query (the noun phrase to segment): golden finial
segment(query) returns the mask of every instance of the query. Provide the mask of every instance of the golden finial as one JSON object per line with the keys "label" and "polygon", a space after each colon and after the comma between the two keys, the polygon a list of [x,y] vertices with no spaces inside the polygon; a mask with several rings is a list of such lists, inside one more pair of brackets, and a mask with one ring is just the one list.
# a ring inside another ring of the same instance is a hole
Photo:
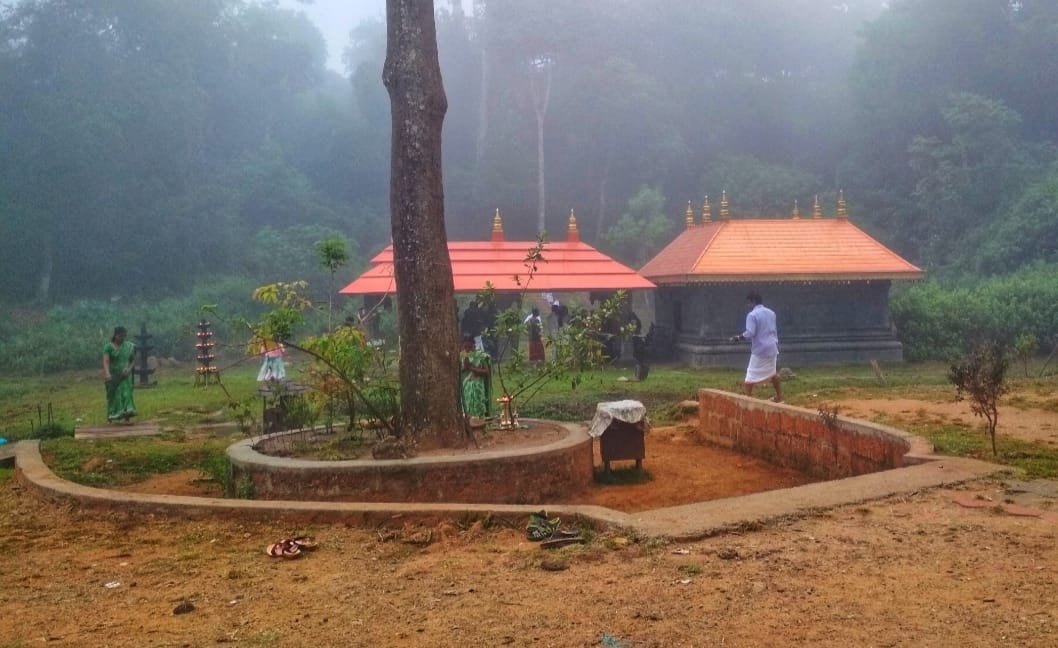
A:
{"label": "golden finial", "polygon": [[792,215],[792,218],[796,220],[800,218],[800,215],[798,202],[795,198],[793,211]]}
{"label": "golden finial", "polygon": [[704,198],[702,213],[703,223],[711,222],[711,207],[708,198],[708,194]]}
{"label": "golden finial", "polygon": [[685,216],[686,227],[689,229],[694,227],[694,217],[691,204],[691,201],[688,201]]}
{"label": "golden finial", "polygon": [[816,195],[813,210],[813,218],[816,219],[822,218],[822,212],[819,200],[818,195]]}
{"label": "golden finial", "polygon": [[728,202],[726,196],[726,189],[722,193],[720,212],[720,217],[722,220],[726,220],[730,218],[728,206]]}
{"label": "golden finial", "polygon": [[574,210],[571,208],[568,223],[567,239],[571,242],[579,241],[579,235]]}
{"label": "golden finial", "polygon": [[837,207],[837,217],[840,219],[847,219],[848,216],[846,203],[843,194],[843,190],[839,190],[839,193]]}
{"label": "golden finial", "polygon": [[491,236],[491,241],[502,241],[504,237],[503,230],[502,221],[499,208],[498,207],[495,211]]}

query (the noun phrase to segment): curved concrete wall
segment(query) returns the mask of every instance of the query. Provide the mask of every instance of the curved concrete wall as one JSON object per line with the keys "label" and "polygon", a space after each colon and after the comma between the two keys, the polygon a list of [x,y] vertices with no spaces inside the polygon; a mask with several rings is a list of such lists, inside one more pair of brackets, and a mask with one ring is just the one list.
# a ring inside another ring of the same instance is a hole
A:
{"label": "curved concrete wall", "polygon": [[247,479],[252,481],[255,498],[330,501],[391,502],[441,502],[527,504],[569,501],[570,497],[591,485],[593,478],[593,457],[592,440],[581,426],[534,421],[535,425],[552,425],[566,432],[560,440],[544,446],[444,457],[428,456],[402,460],[313,461],[263,455],[253,448],[263,437],[245,440],[230,447],[228,452],[236,482]]}

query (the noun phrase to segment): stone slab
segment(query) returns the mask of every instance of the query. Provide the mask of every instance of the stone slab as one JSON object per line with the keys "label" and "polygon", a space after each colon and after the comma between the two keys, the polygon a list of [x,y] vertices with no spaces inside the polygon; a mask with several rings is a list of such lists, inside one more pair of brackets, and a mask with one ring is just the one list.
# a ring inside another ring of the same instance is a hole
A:
{"label": "stone slab", "polygon": [[141,423],[129,426],[119,424],[102,426],[83,426],[75,428],[74,439],[92,439],[136,437],[157,435],[161,433],[159,426],[152,423]]}
{"label": "stone slab", "polygon": [[18,443],[17,441],[8,441],[6,444],[0,445],[0,466],[9,467],[14,465],[15,453],[16,455],[15,449]]}

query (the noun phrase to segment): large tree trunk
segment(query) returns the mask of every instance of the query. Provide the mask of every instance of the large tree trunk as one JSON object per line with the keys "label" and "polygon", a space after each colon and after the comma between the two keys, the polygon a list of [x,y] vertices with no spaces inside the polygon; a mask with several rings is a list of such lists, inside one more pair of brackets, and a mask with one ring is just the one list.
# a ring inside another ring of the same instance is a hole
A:
{"label": "large tree trunk", "polygon": [[433,0],[387,0],[387,54],[382,77],[390,96],[392,123],[390,201],[401,353],[400,370],[403,429],[421,441],[422,445],[452,447],[462,438],[463,422],[460,408],[454,290],[444,222],[441,145],[442,124],[447,107],[438,61]]}

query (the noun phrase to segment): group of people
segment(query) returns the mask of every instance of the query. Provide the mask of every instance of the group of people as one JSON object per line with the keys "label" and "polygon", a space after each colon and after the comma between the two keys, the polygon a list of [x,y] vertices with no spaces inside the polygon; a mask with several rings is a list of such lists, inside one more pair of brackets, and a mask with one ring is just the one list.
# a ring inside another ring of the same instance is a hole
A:
{"label": "group of people", "polygon": [[[102,356],[103,377],[105,386],[107,421],[113,423],[131,423],[131,419],[137,414],[134,398],[134,369],[136,349],[134,344],[127,339],[127,328],[118,325],[113,330],[110,340],[104,344]],[[285,349],[282,341],[264,341],[259,347],[263,362],[257,377],[258,381],[282,380],[286,377],[284,361]]]}
{"label": "group of people", "polygon": [[[491,398],[491,357],[485,346],[483,335],[486,314],[473,301],[464,314],[462,325],[463,332],[460,356],[461,390],[462,406],[469,417],[483,420],[489,415]],[[775,393],[773,400],[781,403],[783,399],[781,381],[777,368],[778,340],[775,312],[764,305],[760,294],[754,291],[747,295],[748,312],[744,332],[731,338],[732,342],[749,341],[751,354],[744,381],[744,394],[752,396],[755,386],[767,382],[772,384]],[[107,418],[110,422],[129,422],[136,414],[133,392],[135,345],[127,339],[127,329],[118,325],[102,351],[103,376],[106,388]],[[284,362],[285,348],[281,341],[265,341],[259,348],[264,361],[257,376],[258,381],[282,380],[286,377]],[[528,328],[528,358],[531,363],[544,362],[543,321],[538,307],[533,307],[523,322]],[[564,313],[557,310],[557,299],[552,305],[552,313],[561,328]]]}

